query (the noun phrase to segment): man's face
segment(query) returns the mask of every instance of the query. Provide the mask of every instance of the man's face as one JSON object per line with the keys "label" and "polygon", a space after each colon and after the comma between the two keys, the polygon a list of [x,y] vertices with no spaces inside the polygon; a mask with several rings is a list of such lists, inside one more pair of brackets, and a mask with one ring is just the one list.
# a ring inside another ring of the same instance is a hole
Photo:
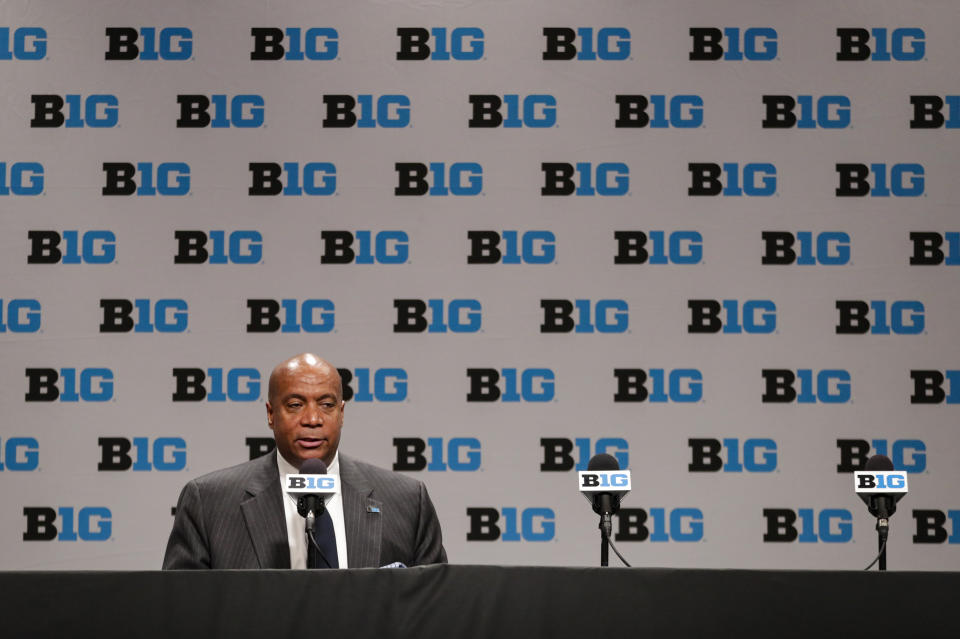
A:
{"label": "man's face", "polygon": [[337,372],[330,367],[320,364],[310,365],[301,361],[300,365],[288,367],[280,373],[267,406],[268,424],[273,431],[278,450],[287,461],[299,469],[306,459],[321,459],[329,466],[333,461],[339,443],[344,413],[344,404],[338,393]]}

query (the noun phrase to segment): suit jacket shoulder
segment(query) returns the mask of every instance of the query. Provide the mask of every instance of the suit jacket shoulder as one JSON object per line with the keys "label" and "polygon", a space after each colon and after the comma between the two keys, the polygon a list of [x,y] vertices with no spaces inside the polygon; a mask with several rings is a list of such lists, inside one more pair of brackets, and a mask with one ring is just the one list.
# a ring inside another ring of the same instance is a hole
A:
{"label": "suit jacket shoulder", "polygon": [[181,493],[163,564],[163,569],[218,568],[289,568],[289,551],[278,470],[275,455],[268,454],[254,460],[209,473],[189,481]]}
{"label": "suit jacket shoulder", "polygon": [[360,461],[341,453],[339,458],[345,525],[348,543],[348,560],[350,568],[382,566],[399,561],[409,566],[446,562],[446,554],[442,544],[442,533],[435,509],[423,483],[419,480]]}

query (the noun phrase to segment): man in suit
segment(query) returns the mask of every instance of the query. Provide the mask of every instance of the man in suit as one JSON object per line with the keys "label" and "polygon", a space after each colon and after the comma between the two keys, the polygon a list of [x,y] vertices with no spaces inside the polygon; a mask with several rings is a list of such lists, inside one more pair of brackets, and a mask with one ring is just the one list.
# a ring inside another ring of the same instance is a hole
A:
{"label": "man in suit", "polygon": [[447,562],[435,509],[422,482],[361,462],[338,452],[345,407],[340,376],[334,366],[312,354],[300,354],[275,367],[270,377],[266,413],[277,445],[275,453],[191,480],[182,490],[162,569],[304,568],[307,554],[303,517],[297,514],[295,500],[282,491],[281,474],[296,473],[306,459],[323,459],[330,474],[340,475],[341,493],[327,499],[327,514],[317,520],[318,532],[329,536],[324,559],[334,567],[377,567],[399,562],[409,566]]}

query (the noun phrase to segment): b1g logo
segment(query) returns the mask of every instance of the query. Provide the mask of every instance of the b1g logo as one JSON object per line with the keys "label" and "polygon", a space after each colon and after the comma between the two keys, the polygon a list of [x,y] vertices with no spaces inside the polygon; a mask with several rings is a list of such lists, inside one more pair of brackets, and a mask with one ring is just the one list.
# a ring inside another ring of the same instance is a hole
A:
{"label": "b1g logo", "polygon": [[883,300],[862,301],[858,300],[837,300],[836,305],[839,316],[835,330],[837,334],[910,335],[922,334],[925,329],[925,308],[923,303],[918,301],[898,301],[890,302]]}
{"label": "b1g logo", "polygon": [[[102,196],[184,196],[189,194],[191,181],[189,164],[182,162],[162,162],[155,165],[151,162],[128,163],[124,162],[104,162],[105,184],[101,192]],[[138,173],[140,182],[137,182]]]}
{"label": "b1g logo", "polygon": [[[762,373],[765,389],[761,399],[762,403],[793,403],[810,404],[814,403],[835,404],[849,403],[851,398],[851,376],[848,371],[840,369],[827,369],[816,371],[809,369],[800,369],[795,372],[787,369],[762,369]],[[794,387],[799,384],[799,389]]]}
{"label": "b1g logo", "polygon": [[250,402],[259,401],[261,384],[259,371],[254,368],[240,368],[226,369],[217,367],[205,369],[197,368],[172,368],[172,374],[175,380],[175,390],[172,396],[173,402],[197,402],[206,400],[212,402]]}
{"label": "b1g logo", "polygon": [[113,398],[114,384],[114,372],[108,368],[62,368],[58,370],[51,368],[26,368],[25,372],[28,382],[28,390],[25,396],[25,402],[52,402],[56,401],[67,402],[107,402]]}
{"label": "b1g logo", "polygon": [[[532,94],[524,96],[516,94],[508,94],[503,96],[487,94],[470,94],[468,99],[472,109],[472,115],[468,122],[469,128],[542,128],[549,128],[556,125],[557,100],[554,96],[546,94]],[[506,115],[501,114],[501,109],[506,106]]]}
{"label": "b1g logo", "polygon": [[[909,125],[911,129],[935,129],[939,128],[954,129],[960,128],[960,95],[949,95],[942,97],[935,95],[910,95],[910,102],[913,107],[913,116]],[[947,106],[947,117],[944,116],[944,106]]]}
{"label": "b1g logo", "polygon": [[923,165],[916,163],[899,163],[888,166],[884,163],[865,164],[855,163],[837,163],[836,168],[839,184],[834,194],[838,197],[863,197],[867,196],[878,197],[918,197],[924,195],[925,181],[925,170]]}
{"label": "b1g logo", "polygon": [[[913,245],[913,253],[909,261],[910,265],[946,265],[951,266],[960,265],[960,232],[948,232],[944,233],[932,232],[910,232],[909,237]],[[942,247],[946,241],[946,252]]]}
{"label": "b1g logo", "polygon": [[690,61],[713,61],[717,60],[736,61],[768,61],[776,59],[778,52],[778,34],[774,28],[755,27],[742,30],[737,27],[716,28],[708,27],[695,27],[688,30],[693,42],[689,57]]}
{"label": "b1g logo", "polygon": [[[911,540],[916,544],[941,544],[945,542],[952,544],[960,544],[960,510],[916,509],[911,512],[916,523],[916,533]],[[949,532],[946,525],[948,518],[950,521]]]}
{"label": "b1g logo", "polygon": [[[361,94],[357,96],[338,94],[330,94],[321,96],[325,109],[325,116],[320,125],[325,128],[350,128],[355,126],[359,128],[404,128],[410,126],[411,114],[411,103],[408,96],[400,94],[388,94],[377,96],[370,94]],[[354,111],[359,106],[359,117]]]}
{"label": "b1g logo", "polygon": [[542,56],[542,60],[582,60],[593,61],[628,60],[631,52],[631,35],[628,29],[620,27],[607,27],[596,29],[589,27],[570,28],[566,27],[544,27],[543,32],[546,42]]}
{"label": "b1g logo", "polygon": [[483,184],[483,167],[477,162],[455,162],[448,165],[444,162],[416,163],[403,163],[399,162],[394,164],[398,181],[394,192],[395,196],[449,196],[475,196],[482,194]]}
{"label": "b1g logo", "polygon": [[[852,539],[852,514],[848,509],[828,508],[822,509],[818,512],[812,508],[801,508],[797,510],[782,508],[763,508],[763,515],[766,525],[766,530],[763,535],[763,542],[787,542],[814,543],[820,542],[831,543],[849,543]],[[800,521],[798,530],[797,523],[798,517]]]}
{"label": "b1g logo", "polygon": [[400,47],[396,54],[396,60],[409,61],[434,60],[439,61],[470,61],[483,59],[484,54],[484,33],[482,29],[474,27],[458,27],[450,29],[446,27],[434,27],[429,29],[421,27],[400,27],[395,31],[400,40]]}
{"label": "b1g logo", "polygon": [[[540,327],[540,333],[627,333],[629,326],[629,307],[626,301],[618,299],[609,299],[592,301],[584,299],[573,300],[557,299],[541,299],[540,304],[543,314],[543,321]],[[576,309],[577,318],[571,317]]]}
{"label": "b1g logo", "polygon": [[16,298],[7,300],[6,305],[0,297],[0,334],[8,331],[12,333],[36,333],[40,331],[42,319],[42,308],[40,302],[35,299],[22,299]]}
{"label": "b1g logo", "polygon": [[404,264],[408,262],[410,253],[408,233],[398,230],[386,230],[374,232],[370,230],[345,231],[335,230],[322,230],[320,238],[323,246],[320,264],[380,264],[387,265]]}
{"label": "b1g logo", "polygon": [[250,318],[246,328],[247,333],[301,333],[329,333],[335,329],[335,305],[330,299],[307,299],[303,300],[289,299],[247,299],[246,304],[250,312]]}
{"label": "b1g logo", "polygon": [[737,438],[725,438],[721,440],[710,438],[689,438],[688,443],[691,453],[691,461],[688,466],[688,472],[723,472],[727,473],[758,472],[765,473],[777,470],[778,457],[777,444],[774,440],[766,438],[748,438],[741,441]]}
{"label": "b1g logo", "polygon": [[7,60],[41,60],[45,58],[47,47],[47,33],[45,29],[38,27],[20,27],[16,28],[6,27],[0,27],[0,61]]}
{"label": "b1g logo", "polygon": [[466,537],[466,541],[545,542],[555,538],[556,516],[552,508],[530,507],[526,508],[508,507],[499,508],[489,507],[467,507],[466,512],[469,519],[469,527]]}
{"label": "b1g logo", "polygon": [[622,196],[629,194],[629,166],[620,162],[605,162],[593,164],[588,162],[580,162],[575,165],[567,163],[545,162],[540,165],[544,178],[544,185],[541,190],[541,196],[567,196],[571,195],[582,196]]}
{"label": "b1g logo", "polygon": [[37,162],[15,162],[9,163],[0,161],[0,196],[14,195],[23,196],[35,196],[43,193],[44,185],[44,168],[42,164]]}
{"label": "b1g logo", "polygon": [[56,128],[60,127],[73,128],[112,128],[117,126],[119,118],[119,102],[117,96],[110,94],[93,94],[85,97],[78,94],[57,95],[53,94],[31,94],[31,101],[34,106],[34,116],[30,122],[30,128]]}
{"label": "b1g logo", "polygon": [[672,369],[652,368],[647,370],[636,368],[619,368],[613,370],[616,381],[616,391],[614,395],[614,402],[689,403],[700,402],[703,396],[703,381],[702,372],[696,369]]}
{"label": "b1g logo", "polygon": [[[942,372],[938,370],[911,370],[910,374],[914,389],[910,399],[910,404],[960,404],[960,370],[946,370]],[[944,390],[945,382],[948,388]]]}
{"label": "b1g logo", "polygon": [[408,395],[408,372],[402,368],[379,368],[375,369],[359,367],[353,369],[341,368],[337,369],[340,374],[344,400],[358,402],[400,402],[406,400]]}
{"label": "b1g logo", "polygon": [[191,94],[177,95],[177,102],[180,107],[180,114],[176,122],[176,128],[261,128],[264,123],[265,102],[261,95],[245,94],[230,96],[223,94],[215,94],[210,96]]}
{"label": "b1g logo", "polygon": [[68,506],[55,509],[51,507],[23,507],[23,513],[26,519],[26,528],[22,536],[23,541],[59,541],[64,542],[87,541],[105,541],[111,538],[112,530],[112,513],[108,507],[79,507]]}
{"label": "b1g logo", "polygon": [[336,194],[337,182],[337,168],[332,162],[308,162],[303,164],[302,169],[299,162],[274,163],[270,162],[251,162],[248,166],[251,176],[251,185],[248,190],[248,196],[303,196],[327,196]]}
{"label": "b1g logo", "polygon": [[721,165],[713,163],[688,163],[688,170],[691,176],[691,185],[687,192],[689,196],[728,196],[768,197],[776,194],[777,184],[777,169],[772,163],[746,163],[741,167],[739,163],[725,163]]}
{"label": "b1g logo", "polygon": [[0,471],[6,470],[14,472],[23,471],[35,471],[39,465],[39,443],[34,437],[8,437],[0,451],[2,455],[0,459]]}
{"label": "b1g logo", "polygon": [[629,465],[629,444],[624,438],[599,437],[593,442],[588,438],[576,438],[572,440],[565,438],[541,438],[540,442],[543,458],[540,468],[540,472],[565,471],[587,471],[589,464],[589,460],[593,455],[606,454],[612,454],[616,459],[621,469],[627,469]]}
{"label": "b1g logo", "polygon": [[179,437],[157,437],[152,440],[147,437],[135,437],[131,440],[123,437],[99,437],[98,442],[101,456],[97,466],[98,471],[178,471],[186,469],[187,447],[185,440]]}
{"label": "b1g logo", "polygon": [[492,368],[467,368],[466,373],[469,380],[469,390],[466,396],[466,402],[532,402],[536,403],[553,401],[555,395],[555,375],[553,370],[546,368],[529,368],[525,369],[509,368],[496,369]]}
{"label": "b1g logo", "polygon": [[[27,259],[27,264],[109,264],[114,262],[116,257],[116,236],[111,230],[93,230],[82,232],[75,230],[68,230],[61,233],[53,230],[32,230],[27,232],[31,247]],[[65,248],[60,249],[61,243],[65,244]]]}
{"label": "b1g logo", "polygon": [[173,61],[189,60],[192,56],[193,35],[191,29],[179,27],[142,27],[138,29],[131,27],[107,27],[104,32],[108,40],[108,46],[104,56],[105,60],[143,60],[154,61],[158,60]]}
{"label": "b1g logo", "polygon": [[617,250],[614,256],[614,264],[639,264],[662,265],[667,264],[688,265],[701,263],[703,255],[703,237],[698,231],[675,231],[671,232],[659,231],[614,231],[614,238],[617,243]]}
{"label": "b1g logo", "polygon": [[703,539],[704,527],[704,517],[701,509],[688,507],[674,508],[655,507],[648,510],[637,508],[622,508],[615,516],[617,520],[614,541],[656,542],[698,542]]}
{"label": "b1g logo", "polygon": [[836,34],[840,41],[839,49],[836,55],[836,61],[919,61],[925,57],[925,31],[919,28],[873,28],[869,30],[865,28],[836,28]]}
{"label": "b1g logo", "polygon": [[197,230],[174,230],[174,238],[177,243],[177,251],[173,260],[175,264],[257,264],[261,262],[263,249],[263,239],[260,232],[253,230],[238,230],[234,231],[212,230],[208,232]]}
{"label": "b1g logo", "polygon": [[728,334],[769,334],[775,332],[777,323],[776,304],[770,300],[748,300],[741,302],[737,300],[716,300],[703,299],[699,300],[688,300],[687,304],[692,316],[687,328],[688,333]]}
{"label": "b1g logo", "polygon": [[476,333],[482,330],[482,305],[477,299],[454,299],[450,300],[436,299],[423,300],[417,299],[393,299],[393,305],[397,312],[397,318],[393,328],[393,333],[447,333]]}
{"label": "b1g logo", "polygon": [[809,231],[799,231],[795,233],[786,231],[762,231],[761,236],[764,245],[764,249],[761,260],[762,265],[816,265],[833,266],[849,264],[852,250],[851,237],[845,232],[837,232],[829,231],[816,233]]}
{"label": "b1g logo", "polygon": [[[765,107],[765,116],[762,122],[762,128],[772,128],[785,129],[789,128],[808,129],[820,128],[825,129],[847,129],[851,123],[851,102],[849,97],[841,95],[828,95],[817,97],[810,95],[791,96],[787,95],[762,95],[762,101]],[[799,110],[799,115],[794,112]]]}
{"label": "b1g logo", "polygon": [[480,470],[482,457],[481,444],[479,439],[470,437],[453,437],[445,442],[443,438],[435,437],[425,439],[409,438],[393,438],[393,443],[396,453],[396,460],[391,468],[395,471],[452,471],[459,472]]}
{"label": "b1g logo", "polygon": [[580,490],[586,497],[593,490],[597,489],[610,488],[629,491],[631,485],[629,472],[605,471],[596,472],[594,471],[583,471],[578,473],[580,484]]}
{"label": "b1g logo", "polygon": [[122,299],[100,299],[100,307],[103,312],[103,320],[99,327],[100,333],[127,333],[132,331],[138,333],[186,333],[189,318],[187,302],[181,299],[138,299],[134,300]]}
{"label": "b1g logo", "polygon": [[532,230],[528,231],[506,230],[499,232],[491,230],[468,230],[467,237],[471,247],[467,259],[467,264],[553,264],[556,257],[556,238],[553,232],[544,230]]}
{"label": "b1g logo", "polygon": [[304,29],[300,27],[289,27],[285,29],[273,27],[252,27],[251,32],[254,43],[250,56],[250,60],[273,61],[281,60],[294,61],[309,60],[313,61],[332,60],[337,59],[339,47],[339,36],[336,28],[314,27]]}
{"label": "b1g logo", "polygon": [[702,97],[697,95],[676,95],[671,97],[661,94],[647,95],[615,95],[615,101],[618,106],[618,116],[615,122],[615,128],[699,128],[703,123],[703,109],[704,105]]}
{"label": "b1g logo", "polygon": [[837,439],[836,444],[841,458],[837,467],[837,473],[848,473],[856,471],[865,470],[866,464],[870,457],[874,455],[882,455],[889,456],[893,463],[895,470],[917,473],[923,473],[926,469],[926,444],[921,440],[899,440],[889,441],[885,439],[875,439],[871,441],[856,439]]}
{"label": "b1g logo", "polygon": [[899,471],[856,471],[854,475],[855,491],[860,494],[889,492],[906,494],[908,490],[907,472]]}
{"label": "b1g logo", "polygon": [[324,492],[328,491],[333,492],[339,492],[339,488],[336,475],[296,475],[288,474],[286,477],[286,482],[285,491],[294,492],[306,493],[314,490]]}

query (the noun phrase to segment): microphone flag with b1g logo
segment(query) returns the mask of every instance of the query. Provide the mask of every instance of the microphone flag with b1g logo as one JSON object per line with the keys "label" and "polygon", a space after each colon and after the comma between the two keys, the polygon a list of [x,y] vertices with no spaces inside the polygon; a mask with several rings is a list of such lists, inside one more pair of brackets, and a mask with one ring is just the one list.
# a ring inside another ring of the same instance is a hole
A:
{"label": "microphone flag with b1g logo", "polygon": [[617,504],[631,491],[631,478],[629,470],[589,470],[578,472],[578,478],[579,490],[593,506],[596,494],[605,493],[612,495]]}
{"label": "microphone flag with b1g logo", "polygon": [[[867,471],[854,471],[854,478],[855,491],[868,507],[871,514],[878,517],[891,515],[895,512],[897,503],[908,491],[907,471],[889,470],[869,470]],[[878,507],[878,499],[882,497],[889,498],[890,502],[886,509],[886,514],[881,514]]]}
{"label": "microphone flag with b1g logo", "polygon": [[340,493],[340,483],[338,477],[334,475],[324,474],[287,474],[285,477],[285,483],[284,488],[285,492],[298,495],[305,494],[311,494],[328,496]]}

